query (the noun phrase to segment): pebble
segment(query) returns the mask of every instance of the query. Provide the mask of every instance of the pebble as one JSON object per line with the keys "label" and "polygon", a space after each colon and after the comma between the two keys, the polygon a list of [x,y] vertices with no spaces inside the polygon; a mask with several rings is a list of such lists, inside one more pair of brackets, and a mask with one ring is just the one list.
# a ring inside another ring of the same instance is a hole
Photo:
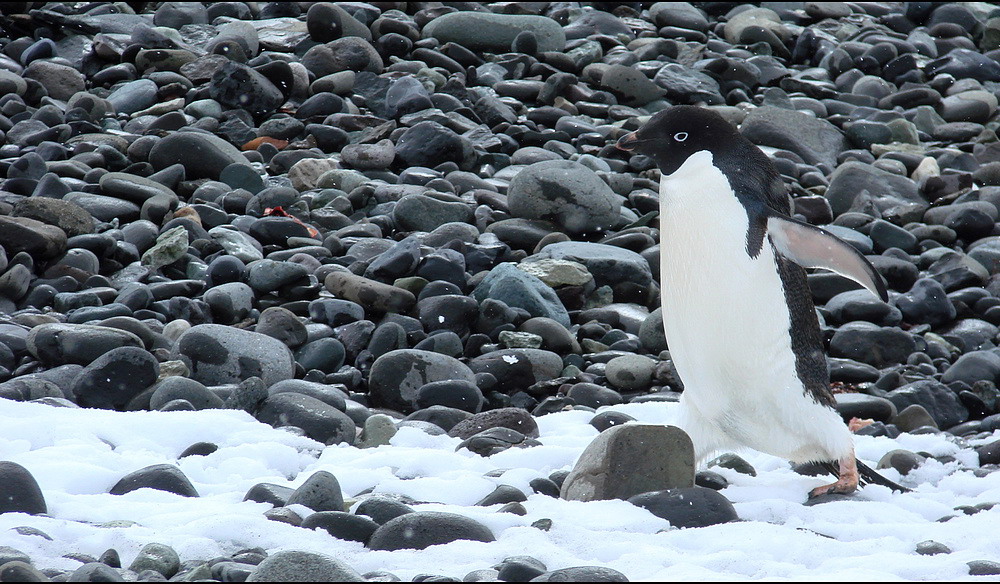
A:
{"label": "pebble", "polygon": [[4,487],[4,496],[0,503],[0,513],[25,513],[33,515],[44,514],[48,512],[44,496],[36,480],[26,468],[16,462],[8,461],[0,461],[0,478]]}
{"label": "pebble", "polygon": [[159,464],[142,468],[127,474],[111,487],[109,493],[113,495],[122,495],[143,488],[149,488],[176,494],[185,497],[199,497],[198,493],[190,481],[180,469],[170,464]]}
{"label": "pebble", "polygon": [[246,578],[246,582],[265,582],[269,581],[300,582],[344,582],[361,582],[366,581],[362,576],[342,560],[327,555],[311,552],[288,550],[281,550],[270,555],[261,562],[256,567]]}

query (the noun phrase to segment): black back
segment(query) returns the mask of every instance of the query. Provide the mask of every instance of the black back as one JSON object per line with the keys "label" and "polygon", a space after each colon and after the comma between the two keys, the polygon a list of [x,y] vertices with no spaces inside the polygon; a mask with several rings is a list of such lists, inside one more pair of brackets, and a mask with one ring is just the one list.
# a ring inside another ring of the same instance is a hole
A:
{"label": "black back", "polygon": [[[657,113],[637,132],[634,150],[653,159],[663,175],[673,174],[693,153],[706,150],[713,154],[713,163],[727,178],[736,197],[746,210],[749,222],[746,246],[747,253],[754,259],[758,256],[764,243],[768,216],[791,216],[791,206],[785,186],[773,165],[762,151],[739,133],[735,127],[713,111],[695,106],[675,106]],[[835,402],[829,387],[829,375],[820,331],[804,269],[775,252],[778,270],[784,289],[791,322],[789,329],[797,374],[807,393],[818,403],[832,407]]]}

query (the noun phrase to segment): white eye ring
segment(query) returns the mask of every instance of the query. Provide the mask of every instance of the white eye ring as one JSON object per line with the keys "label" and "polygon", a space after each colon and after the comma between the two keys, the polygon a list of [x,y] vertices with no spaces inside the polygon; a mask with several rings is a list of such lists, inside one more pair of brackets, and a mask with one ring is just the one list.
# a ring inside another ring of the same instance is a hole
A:
{"label": "white eye ring", "polygon": [[673,137],[676,141],[681,142],[685,141],[688,137],[688,133],[686,132],[680,132],[676,134]]}

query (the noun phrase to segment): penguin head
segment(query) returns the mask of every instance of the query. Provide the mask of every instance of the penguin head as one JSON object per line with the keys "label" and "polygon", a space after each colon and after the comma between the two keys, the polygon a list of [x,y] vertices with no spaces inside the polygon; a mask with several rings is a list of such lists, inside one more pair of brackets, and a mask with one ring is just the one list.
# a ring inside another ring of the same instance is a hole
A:
{"label": "penguin head", "polygon": [[742,145],[746,141],[734,126],[713,111],[695,106],[681,105],[665,109],[652,116],[649,121],[636,131],[622,137],[616,145],[619,149],[635,152],[653,158],[663,175],[673,174],[692,154],[708,150],[715,158]]}

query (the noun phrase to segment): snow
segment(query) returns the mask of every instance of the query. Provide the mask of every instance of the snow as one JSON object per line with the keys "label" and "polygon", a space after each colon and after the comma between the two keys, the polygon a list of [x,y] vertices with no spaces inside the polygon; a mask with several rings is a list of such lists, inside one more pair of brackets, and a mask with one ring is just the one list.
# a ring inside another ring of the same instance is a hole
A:
{"label": "snow", "polygon": [[[514,555],[532,555],[551,569],[595,564],[620,570],[632,580],[970,580],[966,563],[975,560],[1000,561],[995,529],[1000,525],[1000,506],[969,516],[953,510],[958,506],[1000,501],[1000,473],[975,477],[976,455],[940,435],[902,435],[897,439],[856,437],[858,456],[871,465],[895,447],[957,458],[946,465],[932,459],[905,478],[886,470],[885,475],[915,489],[903,495],[878,486],[864,487],[857,500],[804,506],[807,491],[828,479],[796,475],[781,459],[753,452],[740,453],[759,471],[756,478],[717,468],[732,484],[722,493],[733,502],[743,522],[682,530],[625,501],[575,502],[531,493],[524,505],[527,516],[497,513],[497,507],[472,506],[499,484],[510,484],[530,494],[529,481],[560,469],[568,469],[598,432],[587,423],[593,414],[578,410],[538,417],[541,447],[508,450],[486,458],[456,448],[460,439],[429,435],[415,428],[402,427],[388,445],[366,450],[348,446],[329,446],[259,423],[246,413],[230,410],[126,412],[66,408],[0,400],[0,460],[11,460],[28,468],[41,486],[49,508],[48,517],[13,513],[0,515],[0,545],[25,551],[39,568],[76,569],[80,562],[61,556],[74,552],[98,556],[110,547],[118,550],[126,567],[145,543],[170,544],[184,560],[209,559],[251,547],[308,550],[338,557],[359,571],[388,570],[406,580],[429,573],[459,577]],[[460,513],[488,525],[498,540],[492,543],[459,541],[422,550],[370,551],[358,543],[264,519],[265,504],[242,501],[253,484],[267,482],[296,487],[318,469],[334,473],[348,498],[370,488],[379,493],[399,493],[424,502],[415,509]],[[145,488],[117,497],[106,492],[127,472],[162,463],[178,464],[202,496],[190,499]],[[674,404],[647,403],[613,406],[645,423],[670,423]],[[916,543],[932,539],[949,546],[954,552],[927,557],[914,553]],[[214,442],[220,449],[207,456],[177,457],[185,448],[198,441]],[[53,541],[13,530],[28,525],[51,535]],[[543,517],[553,521],[548,532],[530,526]]]}

